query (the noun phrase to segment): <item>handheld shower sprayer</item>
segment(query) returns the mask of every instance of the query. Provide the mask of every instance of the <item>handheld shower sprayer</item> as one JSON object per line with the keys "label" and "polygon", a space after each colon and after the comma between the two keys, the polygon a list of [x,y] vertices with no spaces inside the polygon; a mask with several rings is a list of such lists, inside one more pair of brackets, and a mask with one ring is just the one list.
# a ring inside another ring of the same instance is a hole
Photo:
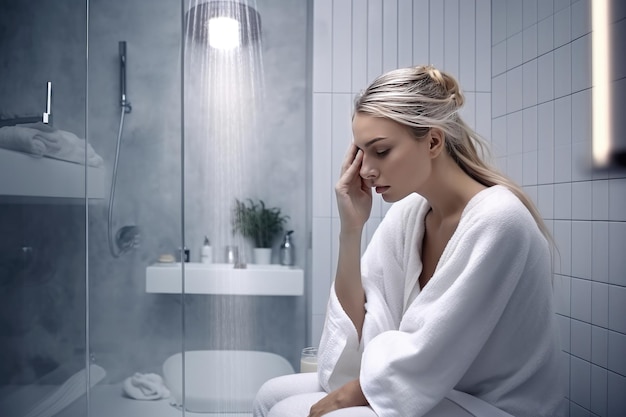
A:
{"label": "handheld shower sprayer", "polygon": [[126,41],[119,41],[119,47],[120,69],[120,81],[121,105],[126,113],[130,113],[131,109],[132,109],[130,104],[127,100],[126,93]]}

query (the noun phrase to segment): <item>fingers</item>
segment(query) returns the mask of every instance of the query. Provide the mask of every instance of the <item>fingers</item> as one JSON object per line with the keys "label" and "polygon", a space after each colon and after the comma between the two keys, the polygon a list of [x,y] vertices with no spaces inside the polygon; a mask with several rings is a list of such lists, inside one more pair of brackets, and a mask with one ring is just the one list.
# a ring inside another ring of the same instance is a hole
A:
{"label": "fingers", "polygon": [[359,151],[355,144],[352,142],[349,147],[344,158],[341,169],[341,173],[343,174],[353,163]]}

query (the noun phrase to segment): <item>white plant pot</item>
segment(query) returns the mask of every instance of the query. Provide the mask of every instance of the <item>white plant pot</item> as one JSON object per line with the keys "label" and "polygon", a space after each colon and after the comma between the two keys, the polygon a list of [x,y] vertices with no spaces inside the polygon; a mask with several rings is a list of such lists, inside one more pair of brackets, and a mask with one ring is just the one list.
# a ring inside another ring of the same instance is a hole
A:
{"label": "white plant pot", "polygon": [[256,264],[271,264],[272,248],[254,248],[253,250],[254,262]]}

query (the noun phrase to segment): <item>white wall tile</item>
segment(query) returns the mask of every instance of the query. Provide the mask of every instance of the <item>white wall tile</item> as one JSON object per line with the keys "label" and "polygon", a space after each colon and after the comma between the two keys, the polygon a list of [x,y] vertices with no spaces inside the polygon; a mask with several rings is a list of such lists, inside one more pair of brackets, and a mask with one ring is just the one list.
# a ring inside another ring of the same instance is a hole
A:
{"label": "white wall tile", "polygon": [[397,0],[387,0],[383,2],[383,48],[382,52],[383,56],[382,67],[384,73],[398,67],[398,7]]}
{"label": "white wall tile", "polygon": [[482,92],[487,92],[491,91],[491,79],[492,75],[490,70],[492,37],[491,28],[492,17],[491,16],[491,0],[476,0],[476,90]]}
{"label": "white wall tile", "polygon": [[[554,179],[554,149],[552,146],[551,148],[538,149],[538,184],[544,184],[553,183]],[[539,143],[541,143],[541,130],[539,130]]]}
{"label": "white wall tile", "polygon": [[550,16],[538,22],[538,55],[542,55],[554,49],[554,31],[553,16]]}
{"label": "white wall tile", "polygon": [[369,0],[367,3],[367,14],[368,18],[367,31],[367,74],[368,84],[377,77],[382,74],[382,65],[383,54],[382,50],[383,44],[383,22],[381,18],[383,11],[382,4],[382,0]]}
{"label": "white wall tile", "polygon": [[609,285],[601,282],[591,282],[591,296],[592,300],[591,319],[592,324],[606,328],[608,327],[608,303]]}
{"label": "white wall tile", "polygon": [[528,152],[523,152],[523,180],[522,184],[526,186],[533,185],[537,185],[538,167],[538,160],[537,151],[532,151]]}
{"label": "white wall tile", "polygon": [[571,44],[571,57],[572,61],[571,70],[571,87],[573,92],[589,89],[592,83],[592,63],[591,40],[591,35],[587,35],[574,40]]}
{"label": "white wall tile", "polygon": [[624,248],[626,248],[626,222],[611,222],[609,229],[609,283],[624,286],[626,286],[626,257],[624,254]]}
{"label": "white wall tile", "polygon": [[608,180],[609,212],[609,220],[618,221],[626,221],[626,178],[619,178],[615,179]]}
{"label": "white wall tile", "polygon": [[571,360],[570,391],[570,399],[580,405],[588,409],[590,407],[591,377],[591,364],[572,355]]}
{"label": "white wall tile", "polygon": [[555,83],[554,88],[554,93],[555,97],[562,97],[571,93],[572,75],[571,44],[566,44],[554,50],[554,72],[555,76],[554,79]]}
{"label": "white wall tile", "polygon": [[592,251],[592,280],[605,283],[609,282],[609,222],[594,221],[592,225],[592,236],[593,240]]}
{"label": "white wall tile", "polygon": [[480,92],[475,94],[476,104],[476,110],[475,114],[476,120],[476,126],[475,128],[478,134],[485,138],[490,140],[491,136],[491,93],[486,93]]}
{"label": "white wall tile", "polygon": [[[614,286],[609,286],[609,329],[626,334],[626,287]],[[624,353],[626,356],[626,349]]]}
{"label": "white wall tile", "polygon": [[506,139],[507,135],[507,117],[503,115],[502,117],[496,118],[492,120],[492,130],[491,147],[495,157],[501,157],[506,155],[507,149]]}
{"label": "white wall tile", "polygon": [[570,6],[570,0],[554,0],[554,10],[555,14],[564,9]]}
{"label": "white wall tile", "polygon": [[538,20],[540,20],[544,19],[549,16],[551,16],[554,12],[554,0],[538,0],[538,9],[537,16]]}
{"label": "white wall tile", "polygon": [[523,0],[522,7],[522,18],[523,28],[527,28],[537,22],[537,0]]}
{"label": "white wall tile", "polygon": [[459,0],[444,0],[444,47],[444,69],[458,79],[460,74],[459,67]]}
{"label": "white wall tile", "polygon": [[522,117],[523,147],[524,152],[536,151],[538,147],[537,136],[538,121],[537,118],[537,106],[533,106],[524,109],[522,113]]}
{"label": "white wall tile", "polygon": [[505,40],[507,37],[507,0],[491,0],[491,9],[492,17],[490,22],[491,28],[491,36],[493,44],[495,44]]}
{"label": "white wall tile", "polygon": [[517,111],[506,116],[507,130],[507,143],[506,152],[509,156],[522,153],[523,149],[523,116],[522,111]]}
{"label": "white wall tile", "polygon": [[538,91],[537,95],[538,103],[542,103],[553,100],[554,96],[554,55],[552,51],[538,57],[538,74],[542,74],[538,79]]}
{"label": "white wall tile", "polygon": [[572,217],[572,188],[571,183],[568,182],[564,183],[560,183],[554,184],[554,203],[555,219],[566,220],[570,220]]}
{"label": "white wall tile", "polygon": [[[592,282],[585,279],[572,278],[571,283],[571,317],[577,320],[589,323],[591,322],[592,310],[592,290],[591,286]],[[583,357],[589,361],[590,357]]]}
{"label": "white wall tile", "polygon": [[523,60],[523,36],[522,32],[518,32],[507,39],[506,44],[507,52],[506,50],[507,62],[507,69],[511,69],[516,67],[522,64]]}
{"label": "white wall tile", "polygon": [[429,34],[429,0],[413,0],[413,64],[418,65],[422,65],[430,63],[429,54],[429,42],[427,42]]}
{"label": "white wall tile", "polygon": [[568,317],[560,315],[555,316],[557,320],[557,324],[559,332],[559,336],[561,343],[561,349],[569,353],[571,349],[571,326],[570,321],[572,320]]}
{"label": "white wall tile", "polygon": [[471,128],[476,129],[476,93],[470,92],[465,92],[465,100],[464,104],[459,113],[460,116]]}
{"label": "white wall tile", "polygon": [[509,37],[520,32],[521,32],[523,23],[522,20],[523,13],[522,2],[518,0],[508,0],[506,7],[507,19],[506,21],[507,37]]}
{"label": "white wall tile", "polygon": [[550,219],[554,218],[554,184],[548,184],[546,185],[540,185],[537,187],[538,191],[538,208],[541,214],[544,219]]}
{"label": "white wall tile", "polygon": [[607,370],[595,365],[591,365],[591,382],[590,405],[590,411],[594,412],[596,415],[605,416],[607,412],[607,403],[608,399],[607,395],[608,385],[608,379]]}
{"label": "white wall tile", "polygon": [[[592,183],[589,181],[584,181],[580,182],[572,182],[572,218],[579,220],[591,219],[592,207],[591,203],[592,201]],[[588,237],[589,243],[591,240],[591,233]]]}
{"label": "white wall tile", "polygon": [[332,255],[330,242],[334,239],[331,234],[331,222],[330,218],[323,218],[313,217],[312,242],[312,285],[311,302],[312,314],[324,314],[325,311],[331,285],[334,278],[334,272],[331,268]]}
{"label": "white wall tile", "polygon": [[566,44],[571,41],[571,9],[568,4],[568,6],[562,9],[555,13],[554,18],[554,47],[557,48]]}
{"label": "white wall tile", "polygon": [[555,145],[554,152],[554,178],[555,182],[567,182],[571,181],[571,170],[572,152],[572,148],[571,144],[569,145]]}
{"label": "white wall tile", "polygon": [[497,75],[502,74],[507,70],[507,42],[506,40],[496,44],[492,48],[492,54],[491,69],[493,76]]}
{"label": "white wall tile", "polygon": [[[608,372],[608,390],[607,417],[618,417],[623,416],[623,413],[626,408],[626,397],[623,392],[626,392],[626,377],[617,374],[613,372]],[[623,5],[625,3],[619,2],[618,3]]]}
{"label": "white wall tile", "polygon": [[572,142],[572,111],[571,96],[565,96],[554,101],[554,130],[555,146],[564,145],[570,145]]}
{"label": "white wall tile", "polygon": [[558,254],[555,260],[554,272],[565,275],[571,275],[571,221],[564,221],[554,220],[554,238],[559,249]]}
{"label": "white wall tile", "polygon": [[510,178],[517,184],[523,184],[523,154],[519,153],[515,153],[517,154],[512,154],[507,157],[507,173]]}
{"label": "white wall tile", "polygon": [[597,326],[592,326],[592,363],[603,367],[607,367],[608,363],[608,330]]}
{"label": "white wall tile", "polygon": [[596,180],[592,182],[592,220],[609,220],[609,184],[608,180]]}
{"label": "white wall tile", "polygon": [[[578,277],[586,279],[591,279],[592,273],[591,256],[592,234],[592,225],[590,221],[572,221],[572,276]],[[590,297],[591,293],[590,281],[586,281],[589,290],[586,296]],[[590,316],[586,319],[578,316],[581,320],[590,321]]]}
{"label": "white wall tile", "polygon": [[504,74],[494,77],[492,81],[492,117],[498,117],[506,114],[507,104],[507,100],[506,93],[507,89],[506,76],[506,72]]}
{"label": "white wall tile", "polygon": [[459,2],[459,21],[460,39],[459,43],[460,75],[459,80],[465,91],[474,91],[476,87],[476,19],[475,11],[476,7],[475,0],[464,0]]}
{"label": "white wall tile", "polygon": [[312,177],[312,206],[313,216],[324,216],[329,217],[331,213],[331,194],[332,190],[330,186],[332,177],[331,156],[331,145],[332,133],[331,126],[332,114],[331,95],[323,93],[313,93],[312,122],[312,168],[315,173]]}
{"label": "white wall tile", "polygon": [[[351,117],[352,111],[352,98],[351,94],[340,94],[336,93],[332,95],[332,122],[331,126],[332,132],[332,136],[331,178],[330,188],[334,191],[334,186],[340,175],[341,165],[349,145],[352,141]],[[331,215],[338,216],[335,193],[331,191]]]}
{"label": "white wall tile", "polygon": [[352,35],[351,20],[352,11],[350,0],[333,0],[332,49],[332,88],[334,92],[351,93],[351,54],[352,50],[351,39]]}
{"label": "white wall tile", "polygon": [[592,124],[591,119],[591,90],[585,90],[571,94],[571,124],[572,122],[571,132],[572,142],[587,142],[591,143]]}
{"label": "white wall tile", "polygon": [[314,2],[314,10],[313,25],[314,29],[313,42],[313,92],[330,92],[332,87],[332,0],[318,0]]}
{"label": "white wall tile", "polygon": [[398,61],[397,65],[402,68],[411,66],[413,62],[413,23],[412,19],[413,15],[413,0],[398,0]]}
{"label": "white wall tile", "polygon": [[626,355],[623,353],[626,352],[626,334],[624,334],[609,330],[608,341],[608,368],[613,371],[621,375],[626,375]]}
{"label": "white wall tile", "polygon": [[534,59],[522,65],[523,80],[522,81],[522,93],[523,99],[522,104],[524,109],[530,106],[535,106],[537,103],[538,80],[537,61],[538,60]]}
{"label": "white wall tile", "polygon": [[367,87],[368,82],[367,71],[367,43],[368,37],[367,14],[367,7],[352,7],[352,47],[351,78],[352,85],[351,92],[356,93]]}
{"label": "white wall tile", "polygon": [[591,179],[593,174],[591,141],[587,141],[583,142],[574,142],[572,145],[572,181],[586,181]]}
{"label": "white wall tile", "polygon": [[445,20],[444,13],[444,2],[440,1],[430,1],[429,14],[430,18],[429,25],[429,43],[430,63],[438,68],[444,68],[445,64],[444,53]]}
{"label": "white wall tile", "polygon": [[537,58],[538,52],[538,24],[533,24],[525,29],[523,32],[523,48],[522,54],[523,62],[527,62],[533,59]]}
{"label": "white wall tile", "polygon": [[510,70],[506,74],[507,85],[506,94],[507,100],[507,104],[506,108],[509,113],[518,111],[522,109],[523,98],[523,94],[520,88],[523,79],[522,74],[522,67],[520,66]]}
{"label": "white wall tile", "polygon": [[591,361],[591,325],[584,322],[572,319],[571,322],[571,347],[570,352],[577,357],[587,361]]}
{"label": "white wall tile", "polygon": [[572,39],[576,39],[591,32],[591,0],[578,0],[571,4],[571,31]]}

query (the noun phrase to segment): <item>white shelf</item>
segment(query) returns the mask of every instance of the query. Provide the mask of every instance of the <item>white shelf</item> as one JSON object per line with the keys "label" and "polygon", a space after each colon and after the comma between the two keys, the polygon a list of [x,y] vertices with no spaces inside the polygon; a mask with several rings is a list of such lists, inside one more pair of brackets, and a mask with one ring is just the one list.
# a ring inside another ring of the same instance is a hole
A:
{"label": "white shelf", "polygon": [[[85,198],[85,165],[44,157],[38,158],[19,152],[4,149],[0,149],[0,196],[29,197],[74,198]],[[88,167],[87,176],[87,198],[102,198],[106,197],[105,184],[105,170],[102,168]]]}
{"label": "white shelf", "polygon": [[[218,264],[184,263],[185,294],[219,294],[242,295],[291,296],[304,295],[304,270],[280,265],[262,265],[250,264],[244,269],[235,269],[232,264]],[[180,294],[182,290],[183,266],[179,263],[165,263],[148,266],[146,270],[146,293],[165,293]]]}

